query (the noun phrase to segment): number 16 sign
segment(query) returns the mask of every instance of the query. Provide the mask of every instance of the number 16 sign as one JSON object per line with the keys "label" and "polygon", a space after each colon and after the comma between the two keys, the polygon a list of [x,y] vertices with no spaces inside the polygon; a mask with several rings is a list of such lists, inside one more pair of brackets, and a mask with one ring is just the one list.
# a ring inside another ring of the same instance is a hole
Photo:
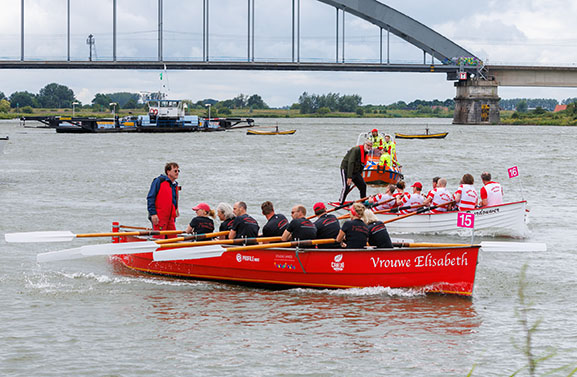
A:
{"label": "number 16 sign", "polygon": [[474,228],[474,214],[472,213],[459,212],[457,215],[457,226],[459,227],[470,228]]}

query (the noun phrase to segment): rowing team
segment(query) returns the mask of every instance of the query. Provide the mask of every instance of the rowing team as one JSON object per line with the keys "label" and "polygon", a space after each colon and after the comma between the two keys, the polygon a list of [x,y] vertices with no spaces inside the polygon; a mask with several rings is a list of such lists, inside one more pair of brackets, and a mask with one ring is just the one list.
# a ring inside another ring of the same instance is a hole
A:
{"label": "rowing team", "polygon": [[[452,194],[447,188],[447,179],[438,177],[433,178],[433,187],[426,196],[422,194],[422,183],[416,182],[411,186],[413,190],[412,194],[404,191],[405,185],[404,181],[400,181],[395,185],[388,185],[383,193],[376,194],[368,199],[367,204],[371,206],[375,211],[380,211],[395,208],[402,208],[399,212],[404,214],[417,211],[417,208],[425,206],[432,206],[431,212],[436,213],[445,212],[451,210],[471,210],[480,207],[503,204],[503,190],[500,184],[491,180],[491,174],[487,172],[482,172],[481,177],[484,186],[480,189],[480,196],[474,186],[474,177],[470,174],[466,174],[462,177],[459,188]],[[452,204],[441,206],[441,205],[452,202]]]}
{"label": "rowing team", "polygon": [[[350,206],[351,219],[343,223],[342,228],[337,217],[328,213],[324,203],[320,202],[313,206],[314,215],[306,217],[307,209],[302,205],[295,205],[291,211],[291,222],[283,215],[275,212],[273,205],[269,200],[261,204],[262,213],[268,221],[262,228],[262,237],[281,237],[282,241],[299,240],[329,239],[333,238],[337,240],[336,244],[319,245],[320,248],[334,248],[340,246],[344,248],[364,248],[367,244],[379,248],[393,248],[390,237],[384,224],[376,218],[375,214],[360,203],[355,203]],[[210,233],[214,231],[214,222],[211,218],[219,217],[221,223],[218,231],[229,231],[228,239],[247,238],[255,238],[259,236],[260,227],[256,220],[247,214],[247,205],[243,201],[234,203],[232,207],[226,203],[220,203],[214,212],[207,203],[201,203],[193,208],[197,216],[193,218],[187,228],[186,233]],[[315,217],[319,217],[314,223],[310,220]]]}

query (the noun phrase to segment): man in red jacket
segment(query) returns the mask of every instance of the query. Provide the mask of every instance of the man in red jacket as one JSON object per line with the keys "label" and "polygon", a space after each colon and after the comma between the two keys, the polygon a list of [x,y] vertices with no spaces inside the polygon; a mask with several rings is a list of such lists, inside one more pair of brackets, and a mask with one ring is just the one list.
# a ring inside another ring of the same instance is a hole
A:
{"label": "man in red jacket", "polygon": [[165,165],[165,174],[161,175],[153,180],[147,198],[147,203],[149,218],[152,223],[154,230],[176,230],[175,223],[175,219],[179,216],[178,207],[178,192],[180,188],[175,180],[178,178],[180,170],[178,164],[174,162],[170,162]]}

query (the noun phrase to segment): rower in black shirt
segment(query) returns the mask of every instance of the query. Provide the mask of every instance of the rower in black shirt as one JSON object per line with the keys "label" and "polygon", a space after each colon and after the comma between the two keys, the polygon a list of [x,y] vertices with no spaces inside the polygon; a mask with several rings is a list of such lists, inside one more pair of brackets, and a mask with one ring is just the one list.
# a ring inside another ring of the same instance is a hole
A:
{"label": "rower in black shirt", "polygon": [[196,206],[192,208],[196,213],[198,215],[192,219],[186,230],[187,233],[194,233],[198,234],[211,233],[214,231],[214,221],[207,216],[214,218],[215,214],[214,210],[211,210],[208,204],[204,203],[201,203]]}
{"label": "rower in black shirt", "polygon": [[273,204],[269,201],[266,201],[261,205],[262,213],[267,219],[269,221],[263,226],[262,231],[262,235],[265,237],[269,237],[282,236],[282,235],[288,224],[288,220],[284,215],[275,213]]}
{"label": "rower in black shirt", "polygon": [[365,206],[359,203],[354,203],[350,208],[351,216],[351,220],[345,222],[341,228],[337,237],[337,241],[341,243],[342,246],[348,249],[361,249],[366,247],[369,231],[366,224],[361,219],[365,211]]}
{"label": "rower in black shirt", "polygon": [[[221,223],[219,227],[219,232],[228,231],[232,229],[232,225],[235,217],[232,206],[227,203],[219,203],[217,207],[217,215]],[[228,237],[225,235],[219,237],[219,239],[225,239]]]}
{"label": "rower in black shirt", "polygon": [[297,205],[292,208],[291,215],[293,219],[289,224],[284,232],[282,236],[282,241],[295,240],[308,240],[315,239],[316,237],[317,230],[314,224],[310,220],[306,219],[306,208],[302,205]]}
{"label": "rower in black shirt", "polygon": [[379,221],[373,212],[367,209],[362,216],[362,220],[367,224],[369,231],[369,237],[368,241],[370,246],[375,246],[378,248],[393,248],[392,242],[389,235],[385,225],[382,221]]}
{"label": "rower in black shirt", "polygon": [[232,228],[229,234],[229,239],[240,238],[254,238],[258,236],[259,226],[255,219],[246,214],[247,207],[245,202],[236,202],[233,207],[233,212],[235,213],[236,217],[233,223]]}
{"label": "rower in black shirt", "polygon": [[[318,220],[315,221],[314,224],[317,229],[316,239],[336,238],[340,230],[340,225],[338,219],[334,215],[326,213],[326,207],[324,203],[320,202],[314,205],[313,208],[316,216],[319,216]],[[325,244],[316,246],[319,248],[328,248],[341,247],[336,243],[334,244]]]}

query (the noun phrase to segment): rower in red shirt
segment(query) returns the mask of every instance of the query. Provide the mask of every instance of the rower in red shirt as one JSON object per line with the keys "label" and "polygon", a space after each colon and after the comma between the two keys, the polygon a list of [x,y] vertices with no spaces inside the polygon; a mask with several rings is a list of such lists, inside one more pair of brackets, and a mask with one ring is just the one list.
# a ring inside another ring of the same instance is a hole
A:
{"label": "rower in red shirt", "polygon": [[497,182],[491,181],[491,174],[488,172],[482,172],[481,177],[484,185],[480,191],[480,196],[481,200],[480,205],[484,207],[485,206],[489,206],[498,205],[503,203],[503,190],[501,185]]}

